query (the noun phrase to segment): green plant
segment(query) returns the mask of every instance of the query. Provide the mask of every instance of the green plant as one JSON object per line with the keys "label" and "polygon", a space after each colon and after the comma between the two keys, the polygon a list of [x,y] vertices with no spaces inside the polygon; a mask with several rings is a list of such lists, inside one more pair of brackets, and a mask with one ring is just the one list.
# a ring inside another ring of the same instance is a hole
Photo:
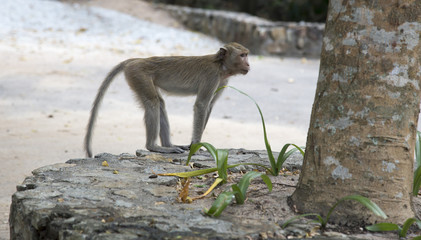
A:
{"label": "green plant", "polygon": [[[298,146],[294,144],[285,144],[280,152],[276,161],[275,163],[274,156],[269,157],[270,163],[275,176],[279,175],[280,170],[281,170],[284,163],[292,154],[293,153],[298,150],[302,155],[304,158],[304,151]],[[290,151],[285,151],[291,146],[296,147],[292,149],[288,150]]]}
{"label": "green plant", "polygon": [[414,173],[413,188],[413,196],[417,196],[420,188],[421,186],[421,166],[419,166]]}
{"label": "green plant", "polygon": [[185,178],[203,175],[206,174],[217,171],[220,177],[218,177],[226,182],[227,178],[227,169],[235,167],[242,165],[253,165],[261,167],[265,169],[271,173],[271,169],[261,164],[255,163],[240,163],[232,165],[227,165],[228,155],[228,151],[226,150],[216,149],[212,144],[204,142],[193,144],[191,146],[189,155],[185,165],[189,165],[191,158],[195,152],[197,152],[201,147],[205,147],[214,159],[216,163],[217,167],[209,168],[198,170],[188,172],[166,173],[161,173],[157,175],[162,176],[175,176]]}
{"label": "green plant", "polygon": [[[224,86],[215,91],[217,92],[222,89],[228,87],[233,89],[246,96],[252,100],[255,104],[259,112],[261,118],[263,129],[264,139],[265,145],[270,163],[271,167],[270,173],[275,176],[278,176],[283,164],[288,157],[294,152],[298,150],[299,150],[302,155],[304,156],[304,152],[301,148],[294,144],[285,144],[280,152],[276,161],[274,156],[269,142],[267,136],[266,127],[263,115],[261,110],[259,106],[255,100],[250,96],[244,92],[234,87],[230,86]],[[294,146],[295,148],[290,150],[286,152],[289,146]]]}
{"label": "green plant", "polygon": [[311,213],[299,215],[292,218],[283,223],[281,227],[283,228],[287,227],[290,223],[298,219],[303,218],[309,216],[314,216],[317,218],[315,221],[321,224],[321,229],[325,229],[330,217],[334,210],[338,205],[344,201],[349,200],[353,200],[358,202],[362,204],[378,216],[385,218],[387,218],[386,214],[382,211],[380,207],[369,199],[365,197],[358,195],[350,195],[345,197],[344,197],[337,201],[330,209],[326,217],[324,218],[319,214],[315,213]]}
{"label": "green plant", "polygon": [[417,131],[416,139],[415,152],[416,166],[417,168],[421,166],[421,132],[419,131]]}
{"label": "green plant", "polygon": [[414,173],[413,188],[413,196],[417,196],[420,188],[421,186],[421,132],[417,131],[416,142],[415,149],[416,169]]}
{"label": "green plant", "polygon": [[255,163],[240,163],[231,165],[227,165],[228,154],[227,150],[216,149],[212,144],[204,142],[199,142],[201,143],[191,144],[190,150],[186,164],[187,166],[190,162],[192,157],[201,147],[205,147],[214,159],[216,163],[217,167],[199,170],[188,172],[179,173],[163,174],[161,175],[167,175],[183,177],[190,177],[205,174],[212,172],[217,171],[220,176],[222,175],[225,180],[227,175],[227,169],[235,167],[242,165],[253,165],[261,167],[265,169],[270,172],[271,169],[261,164]]}
{"label": "green plant", "polygon": [[202,142],[200,143],[192,144],[190,148],[188,159],[186,163],[186,165],[188,165],[191,159],[192,155],[198,151],[201,147],[205,147],[214,159],[217,167],[216,167],[218,172],[219,178],[221,178],[223,183],[226,183],[228,174],[227,172],[228,166],[227,162],[228,160],[228,151],[223,149],[217,149],[212,145],[208,143]]}
{"label": "green plant", "polygon": [[204,213],[209,216],[214,217],[218,217],[222,212],[232,201],[234,197],[234,193],[232,192],[224,192],[220,194],[219,195],[212,205],[210,209],[204,209]]}
{"label": "green plant", "polygon": [[237,204],[243,204],[245,201],[246,197],[246,193],[252,179],[256,178],[257,177],[261,177],[262,179],[268,187],[270,193],[272,190],[272,183],[269,177],[266,175],[260,172],[259,172],[252,171],[247,173],[243,176],[238,184],[239,185],[235,184],[231,186],[233,190]]}
{"label": "green plant", "polygon": [[217,167],[204,169],[193,171],[187,172],[169,173],[157,174],[163,176],[176,176],[184,178],[187,178],[201,175],[206,174],[217,171],[219,176],[215,180],[214,182],[205,193],[197,197],[191,198],[191,200],[194,200],[202,198],[209,194],[215,187],[221,183],[226,183],[228,175],[228,169],[241,165],[256,165],[265,168],[268,172],[270,169],[263,165],[254,163],[242,163],[231,165],[227,165],[228,157],[228,151],[221,149],[216,149],[213,145],[209,143],[202,142],[200,143],[192,144],[190,148],[190,152],[187,160],[186,165],[188,165],[191,159],[192,155],[198,151],[201,147],[205,147],[214,159]]}
{"label": "green plant", "polygon": [[[413,223],[416,223],[421,230],[421,221],[415,218],[408,218],[404,223],[401,228],[399,225],[392,223],[380,223],[368,226],[366,226],[366,229],[370,231],[398,231],[399,237],[405,238],[410,227]],[[414,239],[421,239],[421,236],[417,236],[419,237],[413,238]]]}
{"label": "green plant", "polygon": [[235,184],[231,186],[234,191],[225,192],[221,193],[214,202],[209,210],[207,209],[204,210],[205,214],[214,217],[218,217],[223,211],[232,201],[235,197],[237,204],[244,204],[246,197],[246,193],[252,179],[260,176],[268,187],[269,191],[272,191],[272,182],[268,176],[260,172],[256,172],[252,171],[245,174],[241,179],[238,184],[239,185]]}

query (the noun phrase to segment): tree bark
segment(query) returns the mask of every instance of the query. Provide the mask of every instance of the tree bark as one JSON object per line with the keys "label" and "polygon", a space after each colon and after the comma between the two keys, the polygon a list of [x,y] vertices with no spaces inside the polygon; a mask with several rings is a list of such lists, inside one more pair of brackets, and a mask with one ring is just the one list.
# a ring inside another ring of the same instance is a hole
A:
{"label": "tree bark", "polygon": [[[290,200],[293,206],[300,212],[316,212],[326,215],[330,207],[340,198],[352,194],[359,194],[369,198],[380,206],[388,216],[387,222],[402,223],[408,218],[414,216],[412,205],[412,192],[414,147],[419,113],[421,69],[421,0],[330,0],[324,38],[319,76],[307,140],[305,157],[298,185]],[[379,220],[367,209],[356,203],[346,202],[339,206],[332,216],[334,222],[349,225],[361,225]]]}

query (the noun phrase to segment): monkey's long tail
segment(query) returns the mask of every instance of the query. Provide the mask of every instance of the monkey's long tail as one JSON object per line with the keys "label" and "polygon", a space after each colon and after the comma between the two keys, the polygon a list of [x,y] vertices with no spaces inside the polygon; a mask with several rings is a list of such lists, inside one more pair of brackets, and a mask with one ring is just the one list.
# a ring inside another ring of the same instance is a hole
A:
{"label": "monkey's long tail", "polygon": [[124,61],[114,67],[110,72],[102,83],[99,89],[95,99],[92,106],[90,118],[87,126],[87,130],[84,141],[84,146],[86,153],[87,156],[91,158],[92,157],[91,144],[92,134],[94,126],[96,121],[98,110],[102,101],[104,95],[106,91],[117,74],[122,71],[127,61]]}

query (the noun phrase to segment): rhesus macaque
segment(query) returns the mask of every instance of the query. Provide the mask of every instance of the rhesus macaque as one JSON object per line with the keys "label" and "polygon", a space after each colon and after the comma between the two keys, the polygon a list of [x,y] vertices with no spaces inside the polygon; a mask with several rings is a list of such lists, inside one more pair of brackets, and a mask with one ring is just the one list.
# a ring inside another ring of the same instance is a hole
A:
{"label": "rhesus macaque", "polygon": [[[237,43],[228,43],[215,54],[200,56],[183,56],[140,58],[129,59],[120,63],[112,69],[101,85],[93,104],[85,138],[85,149],[88,157],[92,157],[91,144],[92,132],[97,115],[99,106],[107,89],[114,78],[119,72],[123,71],[128,84],[135,93],[144,110],[144,121],[146,129],[146,147],[149,151],[165,153],[181,153],[189,149],[189,146],[177,146],[172,144],[170,140],[170,129],[164,101],[161,95],[161,91],[177,95],[196,95],[194,110],[193,133],[191,143],[199,143],[215,102],[223,91],[214,92],[219,88],[226,85],[229,77],[238,74],[247,74],[250,69],[248,58],[249,49]],[[159,134],[161,146],[155,143]]]}

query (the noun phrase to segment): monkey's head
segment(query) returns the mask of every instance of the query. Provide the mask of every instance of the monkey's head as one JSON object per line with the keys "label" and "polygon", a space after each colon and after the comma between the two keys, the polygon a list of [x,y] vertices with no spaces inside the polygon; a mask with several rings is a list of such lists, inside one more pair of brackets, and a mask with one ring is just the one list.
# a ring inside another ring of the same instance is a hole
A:
{"label": "monkey's head", "polygon": [[250,64],[249,66],[248,58],[249,50],[240,44],[233,42],[227,44],[218,51],[217,56],[218,61],[222,62],[223,69],[231,75],[240,74],[247,74],[250,69]]}

